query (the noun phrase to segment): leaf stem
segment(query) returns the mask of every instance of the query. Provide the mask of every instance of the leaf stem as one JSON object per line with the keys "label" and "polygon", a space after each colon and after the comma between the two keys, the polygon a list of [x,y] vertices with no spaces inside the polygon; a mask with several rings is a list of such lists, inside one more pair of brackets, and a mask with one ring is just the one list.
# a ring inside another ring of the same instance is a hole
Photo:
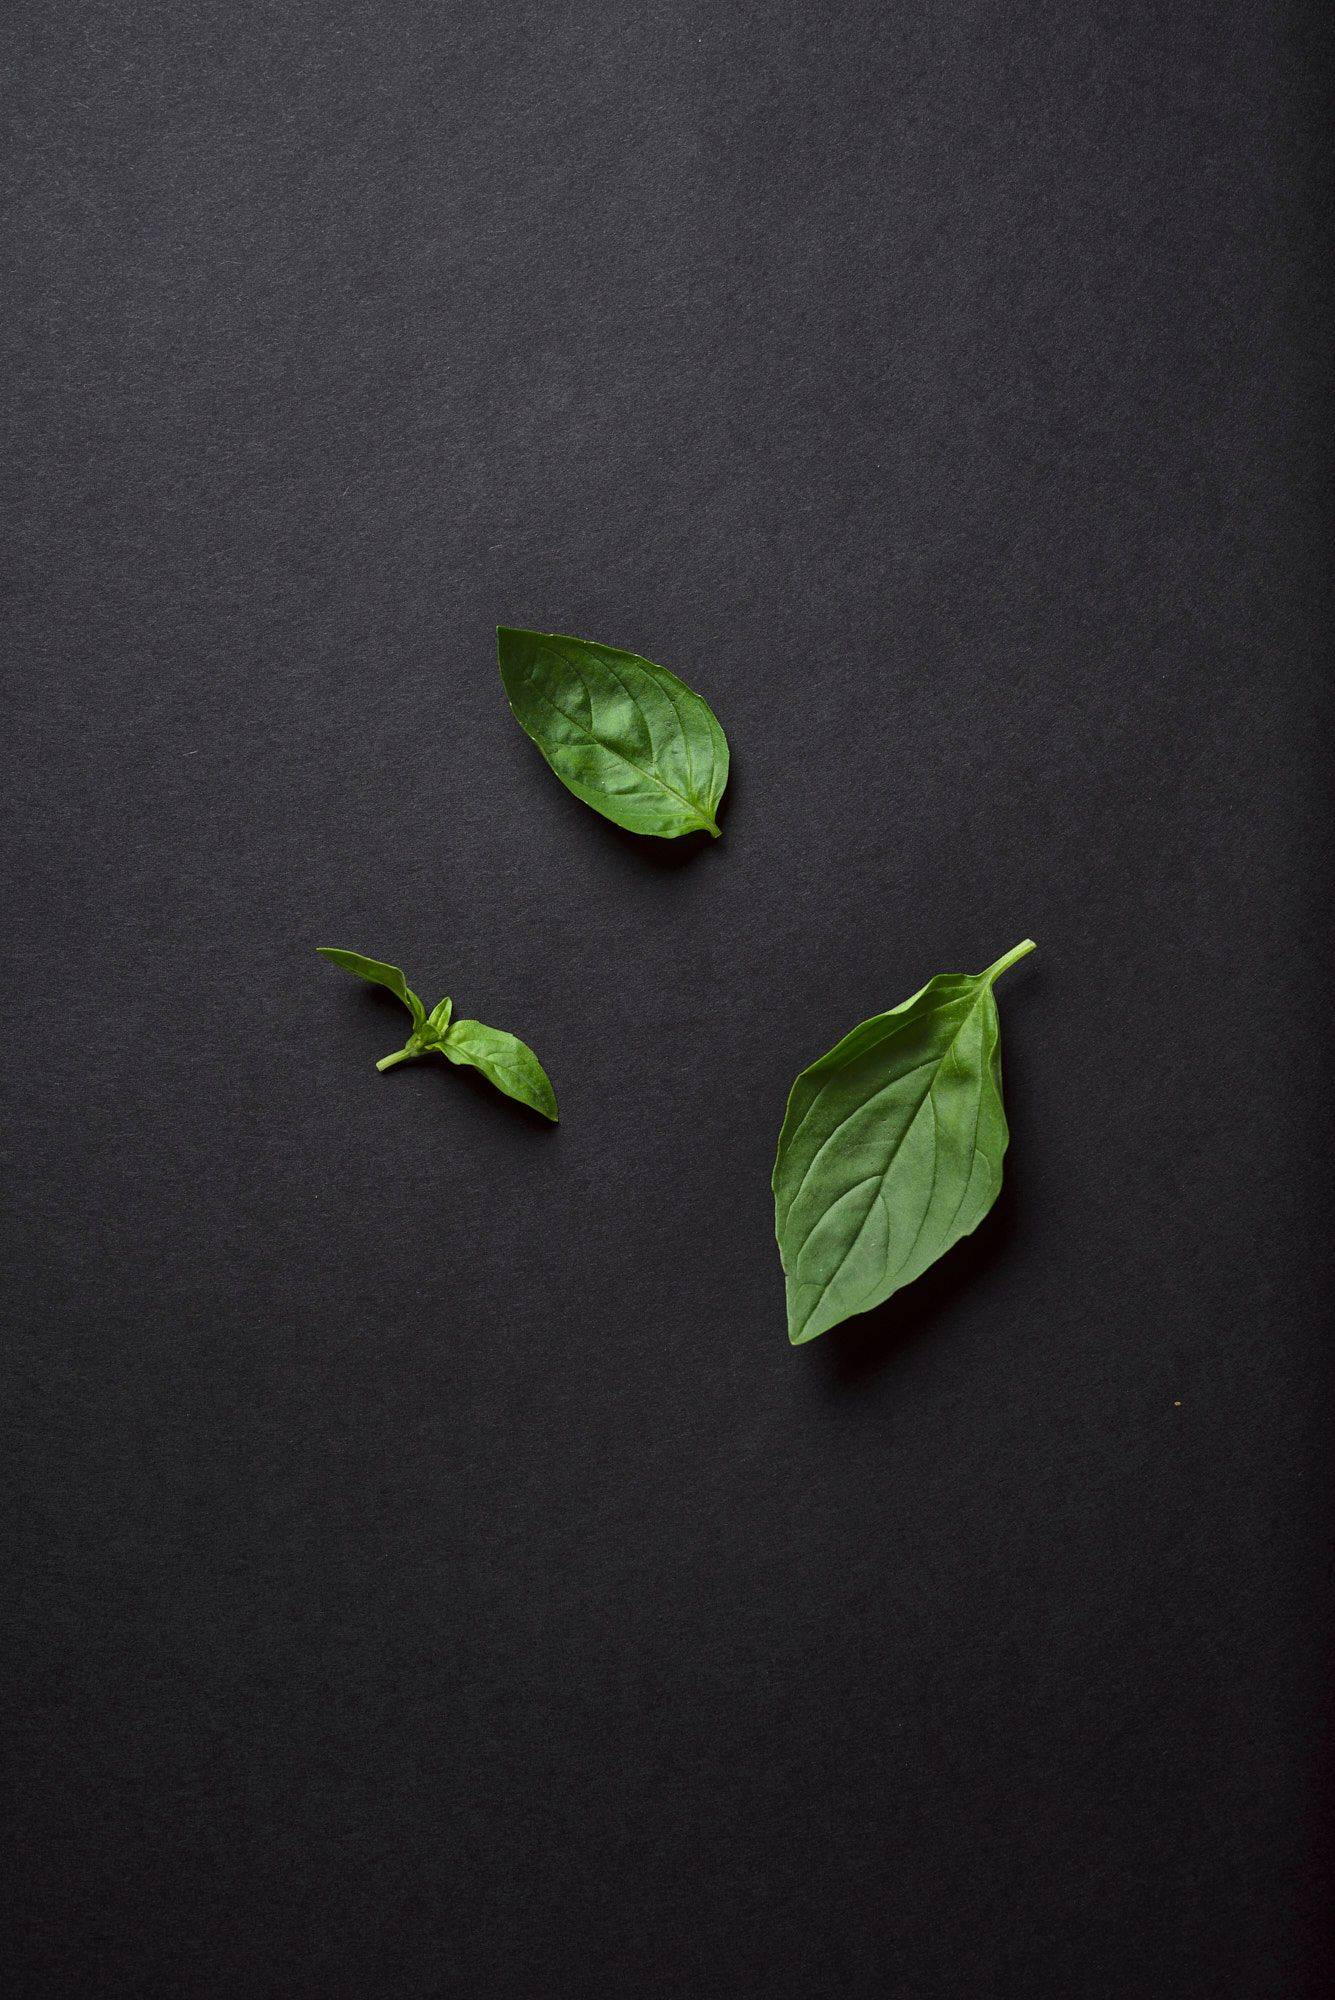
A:
{"label": "leaf stem", "polygon": [[997,960],[982,976],[990,984],[995,983],[996,979],[1020,959],[1035,949],[1035,942],[1030,939],[1025,939],[1010,951]]}
{"label": "leaf stem", "polygon": [[419,1052],[406,1047],[378,1061],[376,1065],[377,1070],[382,1072],[399,1063],[412,1058]]}

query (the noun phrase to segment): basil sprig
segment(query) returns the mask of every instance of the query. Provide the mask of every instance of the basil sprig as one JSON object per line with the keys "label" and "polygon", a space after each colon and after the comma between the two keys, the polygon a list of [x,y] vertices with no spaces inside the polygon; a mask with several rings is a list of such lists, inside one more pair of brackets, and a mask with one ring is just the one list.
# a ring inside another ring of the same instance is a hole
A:
{"label": "basil sprig", "polygon": [[916,1277],[983,1219],[1000,1191],[1008,1131],[1002,1100],[999,1021],[992,989],[997,977],[1035,946],[1027,939],[979,975],[939,975],[902,1004],[861,1024],[797,1077],[790,1094],[773,1173],[777,1239],[786,1280],[789,1337],[794,1345],[809,1341],[848,1317],[873,1308]]}
{"label": "basil sprig", "polygon": [[559,778],[575,796],[618,825],[633,832],[667,838],[700,831],[719,837],[716,812],[728,778],[729,750],[722,728],[703,698],[666,669],[631,653],[569,636],[500,627],[497,634],[500,671],[513,714]]}
{"label": "basil sprig", "polygon": [[455,1064],[477,1068],[496,1088],[555,1122],[559,1116],[552,1085],[533,1051],[517,1037],[474,1020],[453,1018],[450,998],[443,998],[428,1014],[399,967],[339,948],[317,948],[319,954],[367,981],[384,986],[400,1000],[413,1017],[413,1031],[403,1048],[381,1059],[375,1067],[382,1072],[401,1062],[435,1052]]}

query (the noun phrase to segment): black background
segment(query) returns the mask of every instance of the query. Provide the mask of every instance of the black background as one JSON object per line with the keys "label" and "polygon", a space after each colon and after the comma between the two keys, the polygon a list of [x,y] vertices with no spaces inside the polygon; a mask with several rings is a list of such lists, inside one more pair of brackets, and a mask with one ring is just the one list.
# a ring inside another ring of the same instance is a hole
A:
{"label": "black background", "polygon": [[[1311,14],[1279,4],[603,5],[28,4],[11,7],[5,565],[10,581],[7,1327],[3,1345],[17,1942],[16,1995],[395,1996],[1303,1996],[1321,1992],[1326,1333],[1330,973],[1325,779],[1329,494],[1324,118],[1330,61]],[[1029,933],[1040,949],[999,988],[1013,1140],[1002,1201],[975,1239],[887,1309],[792,1352],[767,1181],[789,1081],[836,1036],[941,970],[976,970]],[[735,751],[722,842],[672,846],[624,837],[566,795],[508,716],[494,663],[497,621],[581,632],[661,659],[708,696]],[[440,1063],[375,1074],[407,1017],[312,955],[321,942],[397,959],[416,985],[533,1042],[561,1098],[556,1131]]]}

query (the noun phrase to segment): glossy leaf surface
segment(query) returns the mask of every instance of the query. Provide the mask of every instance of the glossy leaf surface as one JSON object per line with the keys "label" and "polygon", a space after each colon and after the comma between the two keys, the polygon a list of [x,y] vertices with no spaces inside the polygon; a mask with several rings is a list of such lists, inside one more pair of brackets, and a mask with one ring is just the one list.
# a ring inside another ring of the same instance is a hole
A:
{"label": "glossy leaf surface", "polygon": [[898,1007],[863,1022],[799,1076],[791,1091],[774,1167],[776,1234],[786,1278],[789,1338],[796,1345],[812,1339],[850,1316],[871,1309],[910,1282],[983,1220],[1000,1190],[1008,1130],[1002,1101],[999,1024],[992,986],[1002,971],[1034,947],[1028,939],[980,975],[939,975]]}
{"label": "glossy leaf surface", "polygon": [[437,1048],[449,1061],[478,1068],[501,1092],[530,1106],[552,1121],[557,1121],[557,1106],[551,1083],[533,1051],[517,1037],[470,1019],[455,1019]]}
{"label": "glossy leaf surface", "polygon": [[716,811],[727,781],[730,754],[724,733],[707,704],[673,673],[634,654],[573,637],[498,627],[498,662],[512,712],[562,782],[582,801],[630,832],[669,838],[701,830],[718,837]]}

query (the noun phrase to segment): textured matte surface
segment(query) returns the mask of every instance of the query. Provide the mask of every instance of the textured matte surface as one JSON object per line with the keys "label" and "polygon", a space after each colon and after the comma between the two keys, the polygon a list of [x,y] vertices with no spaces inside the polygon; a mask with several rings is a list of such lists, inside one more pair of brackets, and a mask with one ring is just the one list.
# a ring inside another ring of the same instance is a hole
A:
{"label": "textured matte surface", "polygon": [[[1323,1682],[1331,983],[1325,770],[1330,310],[1322,137],[1330,62],[1309,15],[1271,4],[548,5],[18,4],[7,9],[9,769],[4,1407],[14,1996],[572,1997],[1307,2000],[1321,1989]],[[788,1083],[834,1036],[943,969],[976,970],[1027,933],[1040,947],[1000,992],[1013,1142],[999,1208],[970,1243],[868,1324],[789,1350],[768,1180]],[[509,717],[494,664],[496,622],[586,633],[664,661],[714,704],[736,751],[720,842],[666,853],[622,836],[562,792]],[[439,1064],[375,1074],[401,1012],[314,958],[324,940],[382,955],[540,1050],[563,1107],[556,1131]]]}

